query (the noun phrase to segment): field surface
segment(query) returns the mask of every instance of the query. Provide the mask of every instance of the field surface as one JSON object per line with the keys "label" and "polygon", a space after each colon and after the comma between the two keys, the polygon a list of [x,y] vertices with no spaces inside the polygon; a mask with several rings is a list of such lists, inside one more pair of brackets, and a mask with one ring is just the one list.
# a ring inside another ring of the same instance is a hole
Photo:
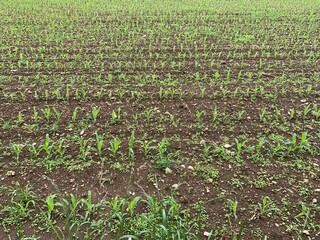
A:
{"label": "field surface", "polygon": [[320,239],[320,0],[273,0],[266,1],[250,0],[229,1],[215,0],[145,0],[141,1],[99,0],[45,0],[7,0],[0,3],[0,239],[169,239],[250,239],[254,240]]}

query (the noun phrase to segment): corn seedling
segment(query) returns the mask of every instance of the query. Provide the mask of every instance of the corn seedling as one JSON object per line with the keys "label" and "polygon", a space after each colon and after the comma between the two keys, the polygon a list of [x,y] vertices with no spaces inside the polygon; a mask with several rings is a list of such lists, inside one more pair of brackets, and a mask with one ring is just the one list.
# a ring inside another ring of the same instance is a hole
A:
{"label": "corn seedling", "polygon": [[119,149],[121,142],[121,140],[117,138],[114,138],[113,140],[109,142],[110,147],[109,148],[110,152],[111,150],[111,154],[114,158],[115,157]]}

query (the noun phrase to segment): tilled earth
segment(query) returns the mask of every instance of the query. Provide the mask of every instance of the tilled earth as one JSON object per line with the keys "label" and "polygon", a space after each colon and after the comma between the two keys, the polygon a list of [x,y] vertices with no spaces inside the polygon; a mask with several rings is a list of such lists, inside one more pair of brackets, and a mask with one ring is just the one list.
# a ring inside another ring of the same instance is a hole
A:
{"label": "tilled earth", "polygon": [[[19,7],[15,16],[11,16],[5,6],[0,8],[6,18],[0,24],[6,34],[1,48],[0,85],[0,174],[1,178],[0,207],[10,203],[9,190],[28,187],[42,199],[56,193],[67,195],[71,193],[85,199],[90,191],[95,202],[120,196],[130,197],[148,194],[160,199],[171,194],[185,208],[201,203],[205,208],[208,219],[204,231],[223,229],[227,232],[238,231],[242,222],[247,221],[244,239],[262,239],[265,235],[272,239],[316,239],[320,237],[320,140],[319,31],[307,16],[302,16],[310,23],[308,32],[303,22],[289,14],[282,18],[261,17],[233,12],[216,16],[214,11],[191,10],[184,12],[171,5],[172,9],[159,13],[148,10],[134,10],[130,4],[121,11],[102,9],[93,5],[91,13],[79,6],[72,6],[60,12],[49,4],[30,8],[28,13]],[[35,234],[27,220],[20,226],[0,225],[0,239],[16,239],[18,229],[24,229],[27,235]],[[128,151],[129,140],[134,131],[135,139],[133,147],[134,157]],[[232,215],[231,201],[238,201],[237,216]],[[116,138],[121,142],[118,151],[111,150]],[[98,149],[98,137],[103,139],[102,150]],[[41,7],[50,10],[45,19],[40,18],[46,13]],[[263,209],[263,198],[271,203]],[[51,239],[51,235],[40,233],[46,239]],[[6,216],[0,211],[0,218]]]}

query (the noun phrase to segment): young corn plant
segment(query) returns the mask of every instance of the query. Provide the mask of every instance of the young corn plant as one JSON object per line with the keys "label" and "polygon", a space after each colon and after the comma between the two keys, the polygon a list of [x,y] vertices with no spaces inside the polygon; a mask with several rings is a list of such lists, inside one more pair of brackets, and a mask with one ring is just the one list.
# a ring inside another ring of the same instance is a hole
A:
{"label": "young corn plant", "polygon": [[205,116],[206,112],[201,110],[202,111],[198,110],[196,112],[196,124],[198,128],[202,128],[203,126],[203,124],[202,117]]}
{"label": "young corn plant", "polygon": [[226,216],[229,222],[229,225],[232,226],[231,219],[232,216],[234,220],[237,220],[238,218],[237,214],[238,206],[238,202],[237,200],[227,199],[227,203],[226,203],[228,211],[228,214],[227,212]]}
{"label": "young corn plant", "polygon": [[263,147],[266,142],[265,138],[262,137],[261,139],[260,137],[258,143],[255,148],[257,154],[261,154]]}
{"label": "young corn plant", "polygon": [[98,116],[100,112],[100,109],[98,108],[93,108],[92,111],[92,119],[94,124],[96,124]]}
{"label": "young corn plant", "polygon": [[246,112],[243,110],[242,111],[238,111],[237,114],[237,120],[240,121],[242,120]]}
{"label": "young corn plant", "polygon": [[128,154],[132,161],[133,159],[134,161],[135,155],[133,148],[135,141],[135,133],[133,130],[129,140]]}
{"label": "young corn plant", "polygon": [[117,111],[114,111],[113,109],[111,116],[111,123],[114,124],[119,123],[121,120],[121,108],[118,108]]}
{"label": "young corn plant", "polygon": [[39,114],[35,107],[33,107],[33,118],[35,123],[38,123],[39,119]]}
{"label": "young corn plant", "polygon": [[70,88],[68,84],[65,91],[65,99],[66,101],[70,100]]}
{"label": "young corn plant", "polygon": [[9,225],[13,225],[17,226],[20,225],[28,219],[33,211],[36,205],[36,201],[38,198],[35,193],[31,191],[30,187],[28,185],[24,188],[20,187],[13,189],[9,188],[9,194],[10,198],[7,205],[2,206],[1,204],[0,213],[1,217],[0,222],[4,226]]}
{"label": "young corn plant", "polygon": [[41,151],[41,149],[36,147],[36,145],[34,144],[30,144],[28,149],[29,153],[29,157],[32,159],[37,159]]}
{"label": "young corn plant", "polygon": [[147,109],[144,111],[144,113],[145,117],[147,122],[150,122],[151,119],[154,115],[154,110],[151,108]]}
{"label": "young corn plant", "polygon": [[89,150],[89,140],[84,138],[81,136],[79,139],[79,144],[80,146],[78,158],[84,161],[85,161],[90,153]]}
{"label": "young corn plant", "polygon": [[212,121],[214,125],[217,125],[218,123],[218,118],[219,112],[216,106],[212,111]]}
{"label": "young corn plant", "polygon": [[308,232],[308,229],[314,229],[315,231],[315,226],[313,222],[313,220],[316,216],[316,212],[318,212],[320,211],[319,207],[315,207],[304,202],[301,202],[300,205],[301,209],[299,213],[295,216],[294,215],[294,220],[297,225],[300,226],[300,229],[296,229],[299,231],[299,235],[304,236],[302,235],[306,235],[306,229]]}
{"label": "young corn plant", "polygon": [[77,120],[77,113],[79,108],[77,107],[73,110],[71,119],[73,123]]}
{"label": "young corn plant", "polygon": [[[92,225],[90,218],[97,207],[92,203],[91,191],[89,191],[86,198],[82,199],[78,199],[71,193],[68,198],[60,197],[56,195],[51,195],[46,198],[45,203],[46,201],[47,210],[42,213],[46,220],[47,225],[52,231],[57,239],[61,240],[66,239],[72,239],[76,238],[78,239],[82,231],[84,231],[85,235],[89,232]],[[64,219],[61,227],[56,225],[55,217],[54,213],[58,213]]]}
{"label": "young corn plant", "polygon": [[55,116],[55,122],[58,124],[60,122],[62,114],[62,112],[61,112],[55,108],[52,110],[54,110]]}
{"label": "young corn plant", "polygon": [[53,153],[54,143],[51,144],[51,140],[48,133],[47,135],[46,133],[45,141],[43,145],[42,146],[42,150],[44,150],[46,154],[46,159],[50,159],[51,158]]}
{"label": "young corn plant", "polygon": [[66,157],[65,154],[67,150],[67,146],[65,146],[65,139],[59,139],[61,140],[57,141],[57,143],[55,147],[55,152],[57,153],[56,160],[57,158],[64,159]]}
{"label": "young corn plant", "polygon": [[116,155],[120,147],[121,141],[119,138],[114,138],[113,140],[109,142],[110,146],[110,147],[107,149],[111,151],[111,156],[116,157]]}
{"label": "young corn plant", "polygon": [[299,152],[303,151],[304,150],[312,152],[312,151],[309,145],[307,137],[307,132],[302,132],[300,142],[299,144],[298,141],[297,134],[295,133],[292,134],[292,140],[285,143],[289,146],[287,146],[287,150],[288,154],[289,154],[296,151]]}
{"label": "young corn plant", "polygon": [[20,157],[21,152],[25,146],[26,145],[21,144],[17,144],[13,143],[15,144],[11,144],[11,149],[15,154],[15,160],[18,164],[19,163]]}
{"label": "young corn plant", "polygon": [[146,158],[147,157],[151,154],[150,153],[151,150],[156,148],[157,147],[151,145],[155,142],[153,141],[139,141],[140,144],[142,148],[143,152]]}
{"label": "young corn plant", "polygon": [[211,154],[211,148],[213,148],[209,145],[207,145],[204,141],[203,146],[203,150],[204,156],[206,161],[210,161],[212,157]]}
{"label": "young corn plant", "polygon": [[316,120],[319,120],[320,118],[320,109],[317,108],[319,107],[315,104],[313,105],[312,114]]}
{"label": "young corn plant", "polygon": [[306,118],[307,116],[312,110],[310,107],[310,105],[308,105],[304,107],[303,112],[303,118]]}
{"label": "young corn plant", "polygon": [[259,138],[257,145],[252,146],[248,146],[246,149],[246,150],[253,160],[254,163],[263,163],[264,159],[264,155],[263,155],[262,151],[266,142],[266,141],[264,137],[260,137],[262,138]]}
{"label": "young corn plant", "polygon": [[241,142],[237,139],[235,139],[236,145],[236,159],[237,161],[241,161],[241,156],[243,152],[243,150],[246,145],[246,141]]}
{"label": "young corn plant", "polygon": [[56,197],[56,195],[50,195],[48,196],[47,196],[46,200],[45,200],[47,208],[47,215],[46,213],[48,220],[51,220],[52,215],[54,210],[55,210],[55,204],[54,200]]}
{"label": "young corn plant", "polygon": [[258,217],[261,217],[265,215],[269,216],[273,213],[280,211],[280,209],[276,207],[274,203],[268,196],[264,196],[261,203],[258,203]]}
{"label": "young corn plant", "polygon": [[104,141],[103,136],[99,135],[96,131],[96,139],[97,149],[97,153],[101,158],[103,149]]}
{"label": "young corn plant", "polygon": [[302,132],[299,146],[299,151],[301,151],[305,150],[310,152],[311,153],[313,152],[311,148],[310,147],[307,137],[307,135],[308,137],[307,132]]}
{"label": "young corn plant", "polygon": [[169,95],[169,90],[168,89],[164,89],[161,87],[159,91],[159,99],[162,100],[167,99]]}
{"label": "young corn plant", "polygon": [[21,125],[22,124],[24,120],[23,119],[23,115],[21,111],[20,113],[19,111],[18,116],[16,123],[17,125]]}
{"label": "young corn plant", "polygon": [[51,119],[52,115],[52,112],[50,107],[46,107],[48,108],[42,109],[41,110],[44,115],[45,120],[46,118],[47,123],[49,123]]}
{"label": "young corn plant", "polygon": [[290,109],[288,115],[289,113],[289,117],[291,120],[294,119],[295,115],[295,110],[296,109],[292,108]]}
{"label": "young corn plant", "polygon": [[157,147],[158,155],[157,153],[158,158],[157,163],[157,168],[163,170],[168,167],[171,166],[172,162],[172,160],[170,157],[170,144],[168,140],[166,139],[162,139],[160,143],[159,143]]}
{"label": "young corn plant", "polygon": [[207,88],[203,87],[199,90],[201,90],[201,98],[204,98],[206,89]]}

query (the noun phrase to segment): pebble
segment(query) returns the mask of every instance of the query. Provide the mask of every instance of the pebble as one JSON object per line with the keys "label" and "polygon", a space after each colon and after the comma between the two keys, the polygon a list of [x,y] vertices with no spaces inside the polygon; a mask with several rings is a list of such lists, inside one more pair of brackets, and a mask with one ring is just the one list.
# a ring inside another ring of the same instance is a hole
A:
{"label": "pebble", "polygon": [[194,169],[194,167],[190,165],[189,167],[188,165],[188,170],[193,171]]}
{"label": "pebble", "polygon": [[230,148],[231,146],[231,145],[227,143],[223,146],[226,148]]}
{"label": "pebble", "polygon": [[15,171],[7,171],[6,176],[15,176],[15,174],[16,176]]}
{"label": "pebble", "polygon": [[308,230],[303,230],[303,233],[308,236],[309,234],[310,236],[310,231]]}
{"label": "pebble", "polygon": [[172,189],[177,190],[179,186],[178,184],[173,184],[172,187]]}
{"label": "pebble", "polygon": [[167,174],[171,174],[173,172],[170,168],[166,167],[165,170],[166,175]]}

